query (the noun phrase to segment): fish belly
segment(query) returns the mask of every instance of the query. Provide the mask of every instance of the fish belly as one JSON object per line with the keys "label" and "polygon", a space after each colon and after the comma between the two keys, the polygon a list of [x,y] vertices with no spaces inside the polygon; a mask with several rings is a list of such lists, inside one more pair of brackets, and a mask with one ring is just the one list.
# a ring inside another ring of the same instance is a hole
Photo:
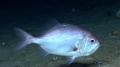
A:
{"label": "fish belly", "polygon": [[49,53],[53,54],[67,56],[71,54],[69,54],[67,55],[68,52],[72,52],[74,47],[75,47],[76,38],[72,39],[52,39],[48,40],[50,39],[45,39],[45,41],[40,44],[42,44],[41,47],[46,51]]}

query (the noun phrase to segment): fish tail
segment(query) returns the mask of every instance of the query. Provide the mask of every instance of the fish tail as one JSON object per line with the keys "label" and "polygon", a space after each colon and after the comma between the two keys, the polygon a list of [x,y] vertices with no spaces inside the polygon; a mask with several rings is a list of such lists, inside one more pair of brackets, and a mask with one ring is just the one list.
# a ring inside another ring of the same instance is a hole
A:
{"label": "fish tail", "polygon": [[18,50],[30,44],[31,43],[32,43],[31,39],[34,37],[24,31],[18,28],[15,28],[15,32],[17,36],[20,40],[17,44],[17,45],[14,49],[14,50]]}

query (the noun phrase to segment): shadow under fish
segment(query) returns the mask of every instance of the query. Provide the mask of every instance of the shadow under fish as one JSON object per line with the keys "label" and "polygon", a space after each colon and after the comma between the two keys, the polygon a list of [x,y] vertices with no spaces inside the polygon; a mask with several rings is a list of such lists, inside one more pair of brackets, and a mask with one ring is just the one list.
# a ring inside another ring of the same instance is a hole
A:
{"label": "shadow under fish", "polygon": [[68,65],[61,65],[58,67],[90,67],[91,65],[92,64],[88,64],[78,63],[72,63]]}

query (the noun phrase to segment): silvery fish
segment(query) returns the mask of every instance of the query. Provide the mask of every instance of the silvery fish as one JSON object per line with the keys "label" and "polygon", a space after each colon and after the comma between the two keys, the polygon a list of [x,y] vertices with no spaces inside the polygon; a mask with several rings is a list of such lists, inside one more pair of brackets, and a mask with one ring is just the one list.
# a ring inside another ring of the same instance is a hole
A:
{"label": "silvery fish", "polygon": [[70,24],[60,24],[57,20],[53,20],[54,23],[56,23],[56,25],[47,31],[41,36],[39,37],[33,37],[33,36],[18,28],[15,28],[15,30],[18,36],[22,39],[19,43],[15,48],[15,50],[18,50],[32,43],[35,43],[39,45],[42,53],[45,55],[50,54],[52,54],[64,56],[67,58],[65,59],[68,64],[72,63],[75,58],[77,57],[84,56],[88,56],[92,54],[98,49],[100,45],[98,39],[91,33],[87,30],[82,28],[81,27]]}

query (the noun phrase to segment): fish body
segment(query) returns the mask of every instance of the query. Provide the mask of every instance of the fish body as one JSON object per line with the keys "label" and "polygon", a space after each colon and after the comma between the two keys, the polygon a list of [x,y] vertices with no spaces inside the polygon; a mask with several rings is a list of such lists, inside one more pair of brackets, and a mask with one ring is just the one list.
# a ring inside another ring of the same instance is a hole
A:
{"label": "fish body", "polygon": [[92,54],[98,49],[100,45],[98,40],[93,34],[86,30],[80,27],[70,24],[60,24],[59,22],[55,21],[55,22],[59,24],[58,25],[52,28],[42,35],[43,36],[38,37],[34,37],[22,30],[18,28],[16,28],[16,31],[18,35],[22,40],[15,49],[17,50],[22,48],[29,44],[34,43],[38,44],[42,50],[42,53],[48,54],[52,54],[64,56],[68,57],[66,59],[66,60],[68,63],[68,64],[72,62],[76,57],[84,56],[88,56]]}

